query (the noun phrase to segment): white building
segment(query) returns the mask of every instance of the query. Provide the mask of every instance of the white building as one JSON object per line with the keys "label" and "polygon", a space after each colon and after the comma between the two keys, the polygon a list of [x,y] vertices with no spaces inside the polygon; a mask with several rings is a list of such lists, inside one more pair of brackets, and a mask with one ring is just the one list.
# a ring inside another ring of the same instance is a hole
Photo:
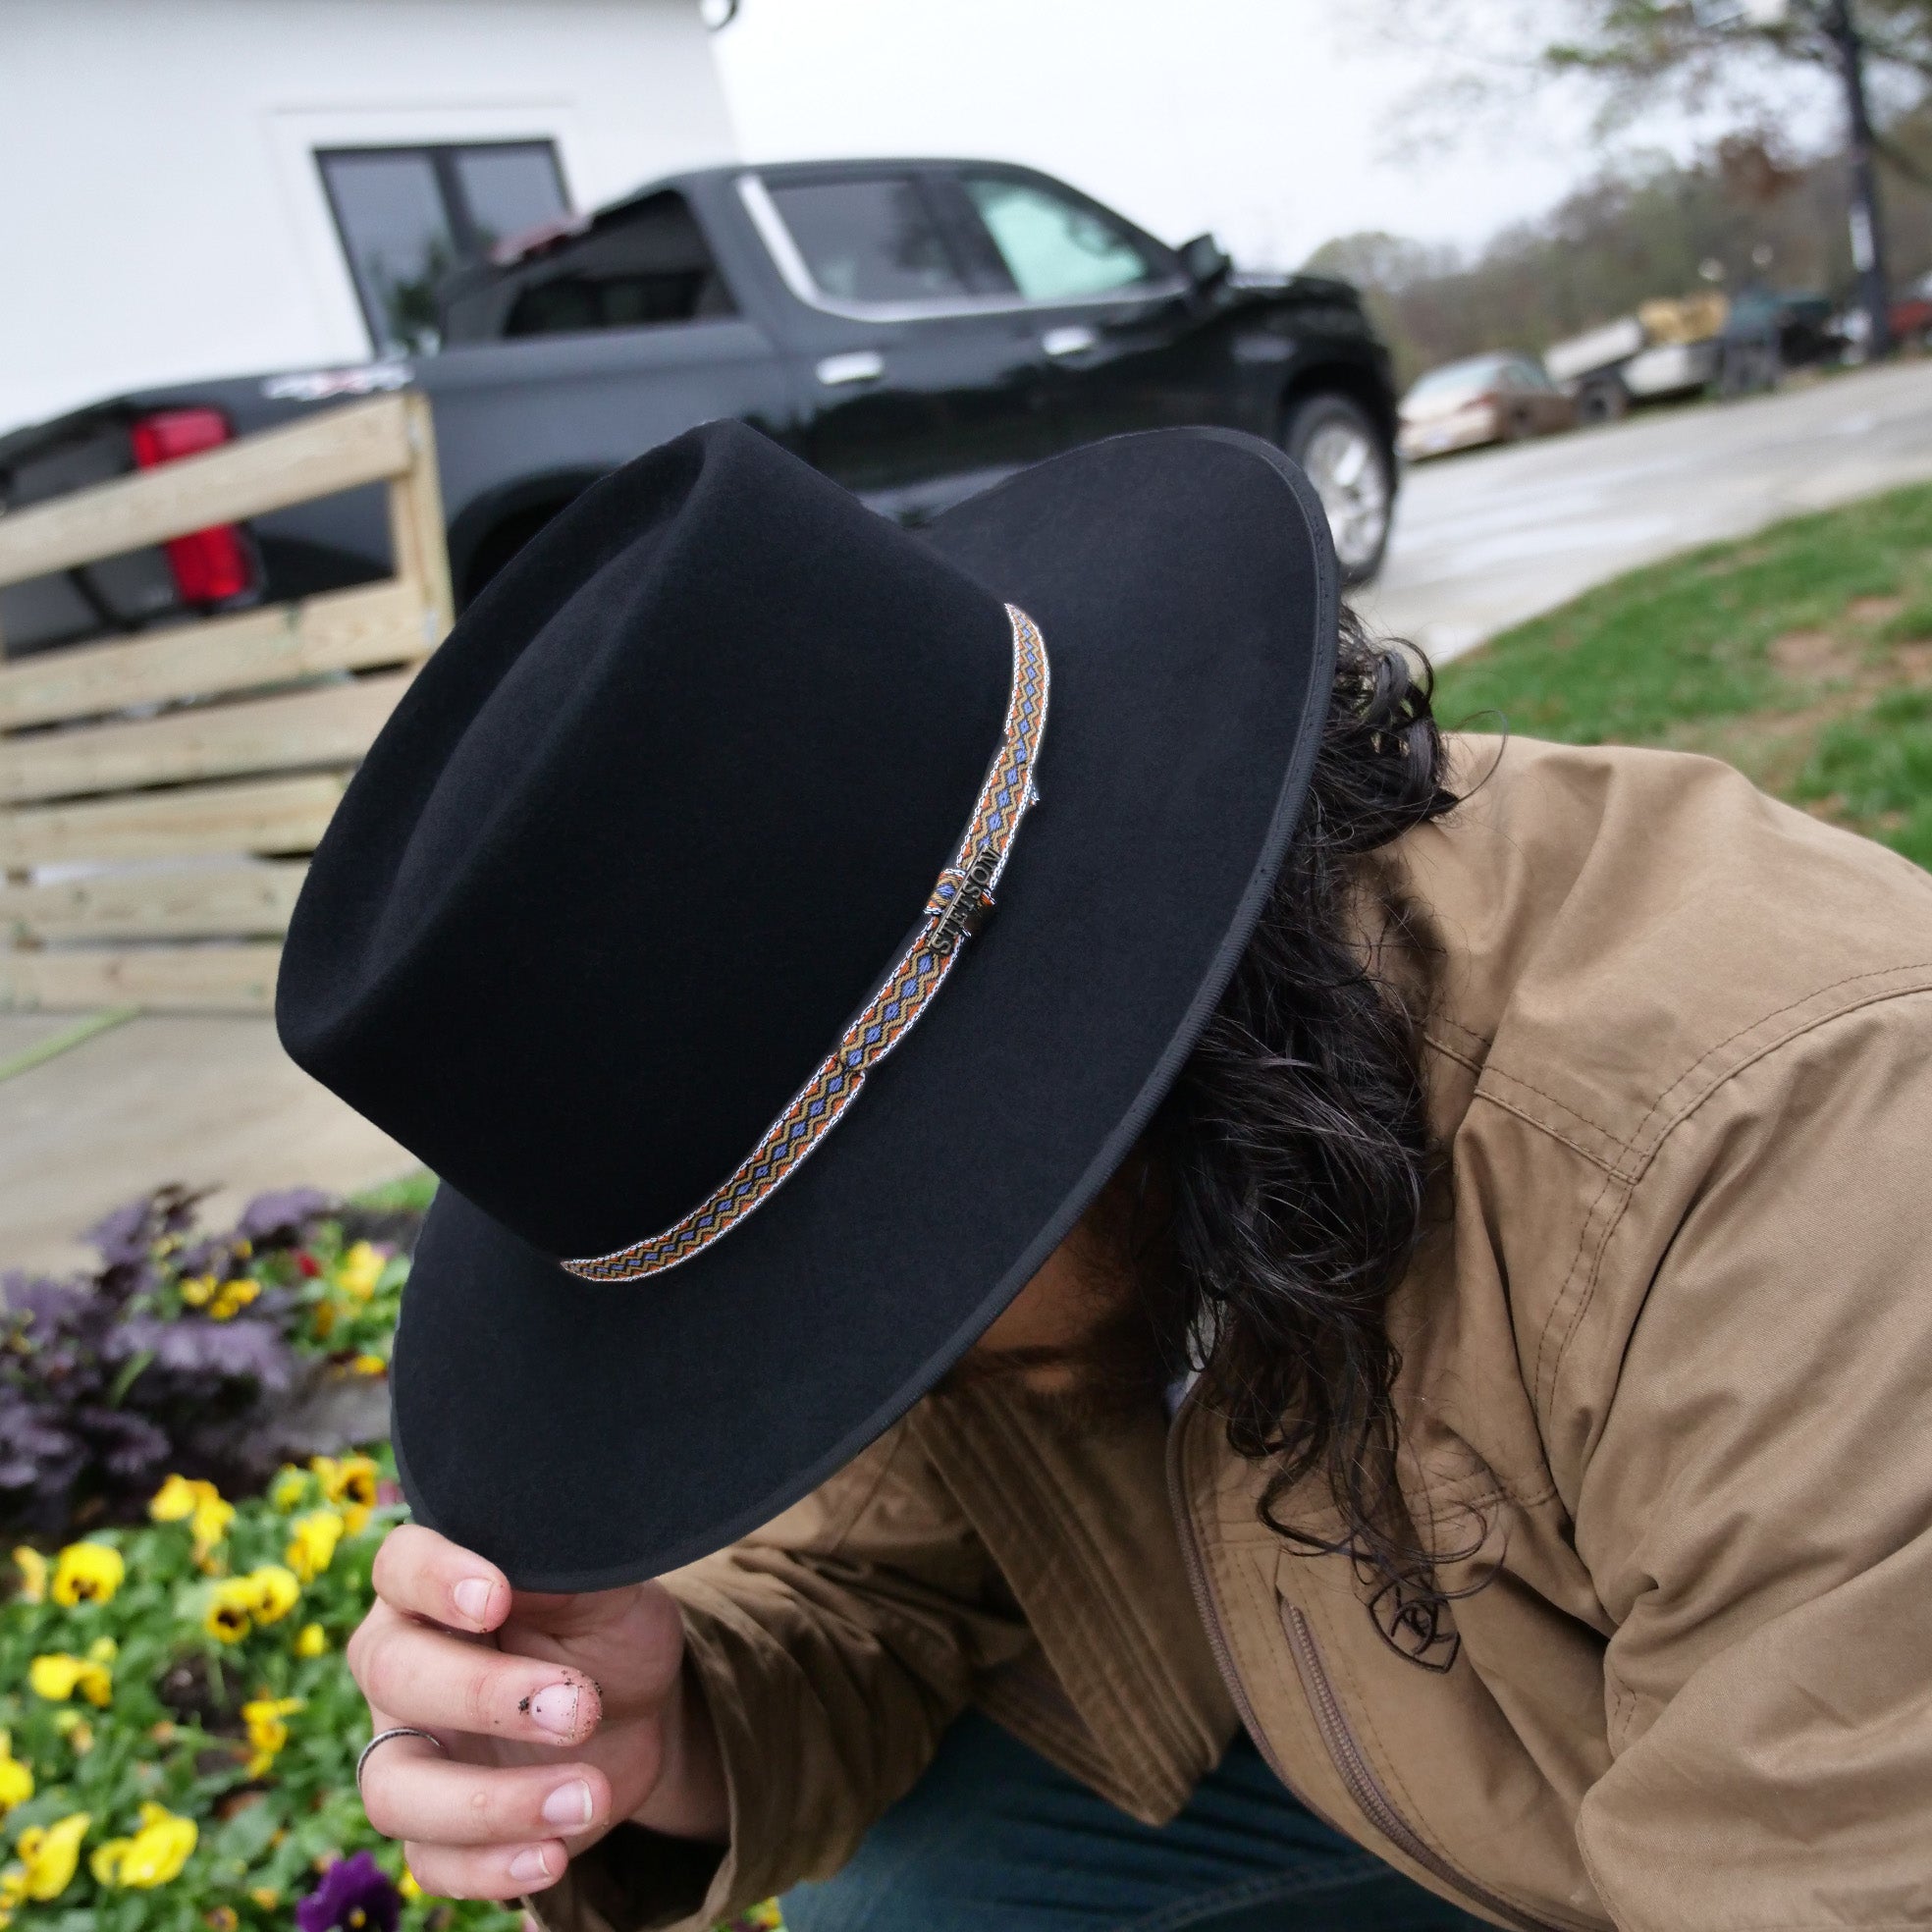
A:
{"label": "white building", "polygon": [[128,388],[224,374],[360,360],[420,333],[427,282],[449,262],[554,216],[592,208],[666,171],[732,159],[734,140],[697,0],[0,0],[0,431]]}

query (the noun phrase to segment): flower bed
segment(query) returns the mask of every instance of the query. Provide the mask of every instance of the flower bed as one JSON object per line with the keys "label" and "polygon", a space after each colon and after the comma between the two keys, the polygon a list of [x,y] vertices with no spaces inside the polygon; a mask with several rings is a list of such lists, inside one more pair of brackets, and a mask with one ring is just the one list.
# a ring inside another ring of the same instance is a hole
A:
{"label": "flower bed", "polygon": [[377,1458],[348,1455],[282,1471],[267,1496],[229,1502],[211,1484],[171,1475],[152,1496],[147,1527],[100,1530],[48,1558],[25,1546],[14,1554],[20,1584],[0,1620],[0,1721],[7,1732],[0,1786],[14,1856],[0,1871],[0,1910],[80,1932],[234,1932],[241,1927],[396,1926],[511,1932],[518,1918],[501,1907],[424,1900],[407,1880],[399,1852],[368,1828],[353,1788],[353,1758],[367,1735],[367,1715],[341,1653],[369,1600],[369,1570],[380,1536],[402,1513]]}
{"label": "flower bed", "polygon": [[[71,1281],[6,1279],[0,1342],[0,1523],[14,1536],[12,1595],[0,1607],[0,1925],[67,1932],[515,1932],[520,1914],[501,1906],[425,1898],[362,1815],[352,1773],[369,1722],[342,1650],[370,1602],[370,1567],[382,1534],[403,1515],[385,1445],[387,1359],[424,1191],[396,1200],[346,1208],[309,1193],[263,1198],[229,1235],[197,1235],[190,1196],[167,1190],[113,1216],[95,1231],[101,1269]],[[744,1923],[776,1927],[770,1907]]]}

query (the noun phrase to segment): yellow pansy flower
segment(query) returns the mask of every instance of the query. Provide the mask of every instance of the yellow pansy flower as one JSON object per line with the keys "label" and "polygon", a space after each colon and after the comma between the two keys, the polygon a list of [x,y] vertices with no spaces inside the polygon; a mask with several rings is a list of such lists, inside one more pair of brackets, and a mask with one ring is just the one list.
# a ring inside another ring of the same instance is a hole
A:
{"label": "yellow pansy flower", "polygon": [[254,1591],[251,1612],[256,1624],[265,1625],[279,1621],[295,1607],[299,1598],[300,1584],[295,1574],[284,1566],[271,1564],[257,1568],[243,1580]]}
{"label": "yellow pansy flower", "polygon": [[33,1796],[34,1782],[31,1767],[14,1758],[11,1753],[11,1739],[8,1733],[0,1730],[0,1818]]}
{"label": "yellow pansy flower", "polygon": [[261,1283],[250,1276],[225,1282],[217,1292],[209,1306],[208,1312],[212,1319],[220,1321],[228,1320],[261,1294]]}
{"label": "yellow pansy flower", "polygon": [[22,1833],[16,1847],[25,1872],[24,1894],[27,1899],[43,1902],[59,1897],[73,1879],[78,1863],[79,1850],[92,1819],[88,1813],[75,1813],[64,1817],[50,1827],[30,1827]]}
{"label": "yellow pansy flower", "polygon": [[301,1629],[295,1639],[294,1648],[297,1656],[306,1659],[312,1659],[326,1654],[329,1647],[327,1636],[320,1622],[310,1622]]}
{"label": "yellow pansy flower", "polygon": [[218,1584],[212,1592],[201,1624],[206,1633],[224,1642],[238,1642],[247,1636],[251,1627],[256,1598],[255,1586],[249,1578],[228,1579]]}
{"label": "yellow pansy flower", "polygon": [[67,1701],[78,1691],[96,1706],[105,1707],[112,1698],[112,1676],[107,1664],[112,1659],[84,1658],[62,1652],[40,1654],[31,1660],[28,1671],[28,1685],[35,1694],[49,1701]]}
{"label": "yellow pansy flower", "polygon": [[276,1510],[285,1514],[294,1512],[307,1499],[310,1480],[308,1473],[285,1464],[278,1472],[268,1489],[268,1499]]}
{"label": "yellow pansy flower", "polygon": [[184,1303],[190,1307],[197,1308],[206,1306],[216,1292],[218,1284],[214,1275],[210,1274],[192,1277],[184,1277],[180,1283],[180,1292]]}
{"label": "yellow pansy flower", "polygon": [[209,1493],[198,1500],[190,1522],[194,1557],[198,1565],[206,1567],[215,1548],[223,1542],[236,1512],[234,1506],[221,1497],[210,1485],[206,1485]]}
{"label": "yellow pansy flower", "polygon": [[89,1865],[96,1882],[104,1886],[149,1889],[171,1882],[180,1872],[198,1842],[198,1828],[192,1819],[171,1813],[158,1803],[144,1802],[140,1808],[140,1827],[132,1838],[111,1840],[94,1851]]}
{"label": "yellow pansy flower", "polygon": [[423,1890],[406,1863],[397,1887],[401,1895],[406,1901],[415,1901],[425,1896]]}
{"label": "yellow pansy flower", "polygon": [[61,1550],[54,1566],[50,1591],[54,1601],[66,1608],[88,1602],[104,1604],[111,1600],[125,1579],[126,1565],[120,1551],[106,1544],[80,1541]]}
{"label": "yellow pansy flower", "polygon": [[150,1519],[157,1523],[184,1521],[193,1514],[200,1490],[212,1490],[212,1485],[193,1481],[176,1473],[169,1475],[149,1501],[148,1512]]}
{"label": "yellow pansy flower", "polygon": [[387,1264],[386,1258],[367,1241],[357,1241],[347,1251],[336,1268],[337,1285],[355,1300],[365,1302],[371,1298]]}
{"label": "yellow pansy flower", "polygon": [[252,1902],[263,1911],[274,1911],[281,1905],[281,1894],[273,1887],[263,1885],[251,1888],[249,1895]]}
{"label": "yellow pansy flower", "polygon": [[310,1467],[320,1481],[326,1500],[342,1510],[348,1533],[353,1537],[361,1532],[376,1502],[380,1472],[374,1460],[365,1456],[351,1456],[341,1459],[320,1456],[311,1459]]}
{"label": "yellow pansy flower", "polygon": [[45,1598],[50,1566],[43,1555],[27,1546],[19,1546],[12,1551],[14,1561],[22,1579],[18,1594],[21,1601],[30,1604],[42,1603]]}
{"label": "yellow pansy flower", "polygon": [[225,1904],[214,1907],[205,1914],[205,1922],[211,1928],[211,1932],[239,1932],[240,1918],[234,1907]]}
{"label": "yellow pansy flower", "polygon": [[214,1548],[224,1539],[235,1512],[212,1482],[185,1477],[171,1474],[149,1503],[149,1516],[155,1522],[188,1521],[193,1541],[195,1561],[204,1565]]}
{"label": "yellow pansy flower", "polygon": [[344,1518],[333,1510],[324,1508],[295,1519],[291,1526],[292,1537],[285,1551],[287,1566],[304,1583],[312,1582],[328,1569],[345,1529]]}
{"label": "yellow pansy flower", "polygon": [[387,1374],[389,1365],[382,1356],[364,1353],[355,1357],[349,1366],[352,1373],[372,1377]]}
{"label": "yellow pansy flower", "polygon": [[242,1706],[242,1714],[253,1754],[248,1762],[247,1776],[258,1779],[265,1774],[288,1742],[289,1732],[284,1718],[305,1707],[301,1698],[263,1699],[250,1700]]}

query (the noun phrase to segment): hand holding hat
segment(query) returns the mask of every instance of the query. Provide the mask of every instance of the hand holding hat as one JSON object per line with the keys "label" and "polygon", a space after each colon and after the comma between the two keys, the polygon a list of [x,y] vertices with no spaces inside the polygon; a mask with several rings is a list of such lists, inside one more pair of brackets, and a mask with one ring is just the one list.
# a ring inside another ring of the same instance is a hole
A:
{"label": "hand holding hat", "polygon": [[406,1843],[411,1870],[426,1890],[445,1897],[506,1899],[543,1890],[563,1876],[567,1859],[627,1818],[678,1837],[724,1842],[727,1828],[724,1795],[711,1724],[684,1672],[681,1621],[673,1598],[655,1582],[577,1597],[514,1592],[497,1568],[420,1526],[403,1526],[385,1541],[375,1565],[376,1605],[349,1643],[349,1662],[370,1704],[378,1744],[367,1754],[360,1782],[367,1812],[378,1830]]}

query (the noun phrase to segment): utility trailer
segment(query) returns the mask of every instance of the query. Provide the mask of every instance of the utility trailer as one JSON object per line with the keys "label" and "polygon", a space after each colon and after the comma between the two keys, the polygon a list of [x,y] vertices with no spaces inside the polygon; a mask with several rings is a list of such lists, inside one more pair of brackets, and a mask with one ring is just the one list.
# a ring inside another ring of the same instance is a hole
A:
{"label": "utility trailer", "polygon": [[1542,357],[1548,375],[1574,399],[1580,423],[1596,423],[1618,419],[1636,402],[1686,395],[1704,389],[1722,374],[1730,302],[1722,294],[1710,293],[1683,298],[1646,301],[1635,312],[1552,346]]}

